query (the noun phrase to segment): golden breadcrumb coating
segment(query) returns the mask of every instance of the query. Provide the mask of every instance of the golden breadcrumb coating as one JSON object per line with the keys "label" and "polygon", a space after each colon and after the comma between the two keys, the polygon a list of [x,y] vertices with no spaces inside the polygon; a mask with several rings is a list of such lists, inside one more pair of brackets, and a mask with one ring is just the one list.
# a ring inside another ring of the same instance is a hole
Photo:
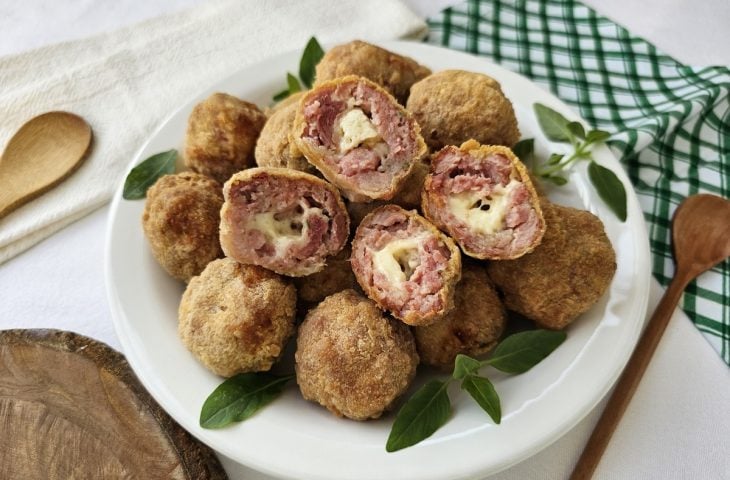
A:
{"label": "golden breadcrumb coating", "polygon": [[458,70],[445,70],[433,74],[413,85],[406,107],[414,116],[421,127],[421,132],[428,146],[433,150],[437,150],[447,145],[459,145],[472,138],[482,144],[512,146],[521,138],[512,104],[504,95],[498,82],[483,74]]}
{"label": "golden breadcrumb coating", "polygon": [[147,192],[142,222],[143,230],[153,255],[158,262],[171,276],[187,282],[194,276],[199,274],[209,262],[223,255],[218,238],[219,212],[223,202],[222,187],[217,181],[191,171],[161,177]]}
{"label": "golden breadcrumb coating", "polygon": [[299,329],[295,356],[297,382],[305,399],[317,402],[335,414],[356,420],[365,420],[379,417],[408,387],[415,375],[418,359],[412,334],[407,326],[385,315],[368,299],[352,290],[346,290],[328,297],[318,306],[309,313]]}
{"label": "golden breadcrumb coating", "polygon": [[289,134],[296,114],[298,102],[303,92],[299,92],[288,97],[271,109],[270,115],[259,135],[255,149],[256,164],[261,167],[277,167],[288,168],[318,175],[317,169],[312,165],[306,159],[289,140]]}
{"label": "golden breadcrumb coating", "polygon": [[455,299],[455,308],[441,321],[429,326],[413,328],[419,355],[422,363],[451,371],[457,354],[464,354],[475,357],[485,354],[494,348],[503,332],[506,324],[506,311],[483,266],[472,263],[465,263],[462,268],[462,277],[456,288]]}
{"label": "golden breadcrumb coating", "polygon": [[325,267],[322,271],[302,277],[295,277],[294,282],[297,288],[299,302],[303,307],[308,308],[318,304],[324,300],[328,296],[346,289],[359,289],[359,288],[350,264],[350,260],[351,250],[348,244],[340,253],[327,259],[327,263]]}
{"label": "golden breadcrumb coating", "polygon": [[349,75],[355,75],[364,77],[382,86],[402,104],[406,103],[411,85],[432,73],[429,69],[419,64],[411,58],[396,54],[387,50],[359,40],[355,40],[346,44],[336,46],[327,51],[316,68],[316,79],[315,86],[323,82]]}
{"label": "golden breadcrumb coating", "polygon": [[179,335],[186,346],[200,362],[215,374],[226,377],[245,372],[267,371],[280,356],[288,339],[294,330],[296,295],[295,287],[279,275],[257,266],[240,264],[229,258],[212,261],[200,275],[192,279],[183,295],[179,309]]}
{"label": "golden breadcrumb coating", "polygon": [[264,113],[254,104],[223,93],[215,93],[195,106],[189,117],[185,145],[185,164],[194,171],[210,176],[222,184],[234,173],[254,165],[254,150],[257,139],[266,120]]}
{"label": "golden breadcrumb coating", "polygon": [[563,329],[598,301],[609,287],[616,269],[615,253],[599,218],[589,212],[550,203],[546,198],[541,200],[547,228],[541,244],[531,253],[515,260],[489,262],[488,274],[503,295],[507,308],[523,315],[542,327],[552,329]]}

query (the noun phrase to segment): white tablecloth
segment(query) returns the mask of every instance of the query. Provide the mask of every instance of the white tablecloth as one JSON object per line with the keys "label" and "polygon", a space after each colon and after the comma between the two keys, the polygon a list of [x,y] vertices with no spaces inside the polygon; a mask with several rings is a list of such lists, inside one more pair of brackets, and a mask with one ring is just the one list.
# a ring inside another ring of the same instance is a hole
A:
{"label": "white tablecloth", "polygon": [[[596,479],[730,479],[730,371],[681,312],[677,312],[597,472]],[[41,327],[72,330],[103,341],[117,349],[121,348],[113,329],[104,287],[103,261],[106,218],[109,207],[104,207],[15,258],[0,266],[0,329]],[[638,4],[629,0],[591,1],[586,2],[682,61],[695,64],[730,64],[730,3],[726,0],[646,0]],[[109,2],[30,0],[23,2],[0,0],[0,55],[19,52],[49,43],[86,36],[196,4],[201,0],[182,0]],[[535,479],[567,477],[602,409],[603,403],[564,437],[534,457],[490,479]],[[269,478],[223,459],[231,479],[263,480]],[[428,16],[454,0],[408,0],[415,8]],[[661,293],[658,285],[653,284],[650,310],[656,303]]]}

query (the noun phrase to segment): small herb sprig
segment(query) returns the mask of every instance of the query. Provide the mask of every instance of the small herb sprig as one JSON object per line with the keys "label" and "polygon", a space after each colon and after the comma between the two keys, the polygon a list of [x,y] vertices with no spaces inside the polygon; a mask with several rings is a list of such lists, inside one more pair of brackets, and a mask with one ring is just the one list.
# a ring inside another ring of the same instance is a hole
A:
{"label": "small herb sprig", "polygon": [[123,198],[129,200],[133,200],[145,198],[147,191],[161,176],[174,173],[177,156],[177,151],[173,149],[168,151],[155,154],[149,157],[133,168],[126,177],[123,189]]}
{"label": "small herb sprig", "polygon": [[299,79],[291,73],[287,72],[286,80],[287,82],[287,87],[273,96],[273,100],[277,102],[293,94],[302,90],[302,84],[307,88],[311,88],[313,84],[315,76],[315,68],[325,53],[315,36],[311,37],[305,47],[300,60],[299,69]]}
{"label": "small herb sprig", "polygon": [[524,373],[541,361],[556,349],[566,338],[566,332],[542,330],[532,330],[511,335],[504,339],[495,349],[489,359],[481,361],[462,354],[457,356],[452,376],[447,380],[431,380],[418,390],[399,410],[386,443],[386,451],[394,452],[416,444],[430,436],[446,423],[451,414],[451,406],[447,391],[448,385],[454,381],[461,381],[461,386],[491,418],[498,425],[501,421],[501,406],[499,397],[492,383],[485,377],[479,375],[479,370],[484,366],[489,365],[501,371],[512,374]]}
{"label": "small herb sprig", "polygon": [[[552,141],[571,144],[573,152],[569,154],[552,153],[544,164],[534,167],[533,172],[539,177],[558,185],[564,185],[568,180],[558,173],[566,170],[578,161],[583,160],[589,161],[588,172],[589,178],[601,198],[623,223],[627,217],[627,201],[625,188],[614,172],[598,164],[592,156],[592,148],[597,144],[605,142],[610,136],[608,132],[597,130],[586,131],[581,123],[568,120],[560,113],[540,103],[535,103],[533,107],[538,122],[546,138]],[[524,161],[534,157],[534,142],[532,138],[520,141],[514,148],[515,154]]]}
{"label": "small herb sprig", "polygon": [[259,373],[244,373],[236,375],[224,381],[209,395],[202,406],[199,423],[201,427],[211,429],[221,428],[235,422],[239,422],[248,418],[275,399],[280,395],[286,383],[293,379],[295,375],[278,376],[260,371]]}

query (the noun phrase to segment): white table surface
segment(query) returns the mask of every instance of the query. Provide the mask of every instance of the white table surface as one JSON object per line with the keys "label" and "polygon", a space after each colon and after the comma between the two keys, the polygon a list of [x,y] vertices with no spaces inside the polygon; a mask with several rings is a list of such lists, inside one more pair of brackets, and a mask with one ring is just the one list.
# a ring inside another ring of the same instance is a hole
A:
{"label": "white table surface", "polygon": [[[677,312],[596,474],[596,479],[730,479],[730,371],[681,312]],[[103,341],[117,349],[121,348],[113,328],[104,286],[103,261],[107,207],[103,207],[24,253],[0,266],[0,328],[52,328],[72,330]],[[587,3],[683,62],[699,65],[715,64],[730,65],[730,0],[647,0],[637,3],[629,0],[589,1]],[[128,1],[116,2],[29,0],[22,2],[0,0],[0,55],[15,53],[54,42],[82,37],[194,5],[201,0]],[[534,457],[489,479],[547,479],[567,477],[603,407],[603,403],[568,434]],[[264,480],[269,478],[223,458],[224,464],[232,479]],[[454,0],[407,0],[416,10],[429,15]],[[662,291],[654,282],[650,310],[656,303]]]}

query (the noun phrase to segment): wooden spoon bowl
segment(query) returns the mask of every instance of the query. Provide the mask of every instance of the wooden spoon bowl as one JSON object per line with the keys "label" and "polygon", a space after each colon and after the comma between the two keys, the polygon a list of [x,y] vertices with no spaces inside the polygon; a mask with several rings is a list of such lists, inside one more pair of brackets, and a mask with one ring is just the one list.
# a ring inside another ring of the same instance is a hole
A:
{"label": "wooden spoon bowl", "polygon": [[72,113],[56,111],[42,114],[26,122],[10,140],[0,160],[0,219],[14,210],[52,188],[73,173],[87,156],[92,139],[92,130],[85,120]]}

